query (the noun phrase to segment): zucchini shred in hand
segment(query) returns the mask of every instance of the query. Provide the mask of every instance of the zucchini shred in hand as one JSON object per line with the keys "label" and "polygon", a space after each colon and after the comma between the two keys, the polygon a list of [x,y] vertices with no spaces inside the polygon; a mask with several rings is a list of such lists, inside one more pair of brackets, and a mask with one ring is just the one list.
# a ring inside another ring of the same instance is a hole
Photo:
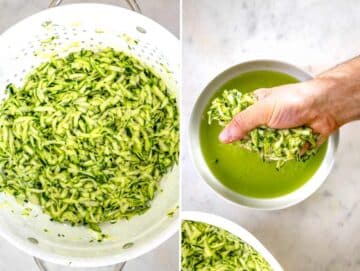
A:
{"label": "zucchini shred in hand", "polygon": [[205,223],[186,220],[182,222],[181,243],[181,270],[184,271],[266,271],[271,271],[273,270],[268,263],[256,250],[236,236],[227,231]]}
{"label": "zucchini shred in hand", "polygon": [[[250,151],[259,153],[261,157],[264,161],[272,161],[276,162],[276,169],[280,169],[286,162],[291,160],[302,161],[306,161],[317,153],[318,149],[317,143],[318,135],[313,133],[312,129],[305,126],[287,129],[275,129],[265,126],[261,126],[252,130],[248,133],[247,137],[234,143]],[[238,90],[235,89],[231,90],[224,90],[221,96],[214,99],[211,103],[207,113],[208,117],[208,124],[210,125],[215,121],[221,126],[225,126],[232,120],[234,116],[248,107],[256,103],[256,97],[251,93],[243,93]]]}
{"label": "zucchini shred in hand", "polygon": [[99,230],[98,224],[104,222],[114,222],[123,218],[128,219],[135,215],[141,214],[150,208],[150,204],[159,188],[160,180],[178,163],[179,149],[179,115],[175,96],[170,91],[163,80],[148,67],[133,57],[110,48],[97,51],[83,50],[72,53],[64,58],[53,58],[39,66],[25,78],[24,85],[19,88],[12,84],[8,85],[6,89],[8,96],[0,105],[0,190],[13,195],[19,200],[40,205],[43,211],[56,221],[88,225],[95,230]]}

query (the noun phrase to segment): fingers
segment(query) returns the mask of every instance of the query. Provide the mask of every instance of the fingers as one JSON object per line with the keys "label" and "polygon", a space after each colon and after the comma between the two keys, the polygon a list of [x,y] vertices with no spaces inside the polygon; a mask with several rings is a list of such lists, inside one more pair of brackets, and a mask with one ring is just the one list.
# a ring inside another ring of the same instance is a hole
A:
{"label": "fingers", "polygon": [[316,121],[315,121],[309,124],[309,125],[315,133],[319,134],[319,137],[317,141],[317,145],[319,146],[323,144],[327,139],[332,132],[336,130],[338,126],[334,123],[328,119],[324,118],[321,119]]}
{"label": "fingers", "polygon": [[257,103],[249,107],[243,111],[237,114],[233,119],[224,129],[219,136],[219,140],[223,143],[231,143],[235,141],[243,138],[247,135],[249,131],[261,125],[266,123],[270,112],[266,103],[261,102],[257,102]]}
{"label": "fingers", "polygon": [[300,156],[301,156],[306,153],[307,150],[309,149],[310,145],[307,141],[303,146],[300,151]]}
{"label": "fingers", "polygon": [[322,135],[320,135],[317,142],[317,146],[320,146],[327,140],[328,136]]}
{"label": "fingers", "polygon": [[219,136],[219,140],[223,143],[231,143],[237,140],[244,138],[248,132],[260,125],[265,124],[267,119],[268,113],[264,105],[261,101],[267,97],[271,94],[272,90],[271,88],[261,88],[254,91],[253,93],[256,98],[258,102],[241,112],[236,115],[233,119],[224,129]]}

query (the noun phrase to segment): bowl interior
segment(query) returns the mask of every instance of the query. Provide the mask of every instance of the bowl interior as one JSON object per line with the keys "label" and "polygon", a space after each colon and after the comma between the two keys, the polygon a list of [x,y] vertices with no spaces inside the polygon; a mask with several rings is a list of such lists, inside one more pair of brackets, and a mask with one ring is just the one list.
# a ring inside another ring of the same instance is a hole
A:
{"label": "bowl interior", "polygon": [[181,214],[182,220],[189,220],[193,221],[206,223],[217,227],[226,230],[239,238],[254,248],[257,252],[263,256],[273,269],[275,271],[283,271],[281,266],[273,256],[262,244],[258,239],[249,232],[237,224],[229,220],[219,216],[203,212],[186,211]]}
{"label": "bowl interior", "polygon": [[192,112],[189,129],[191,153],[193,160],[198,172],[208,185],[220,195],[226,199],[238,204],[248,207],[260,209],[279,209],[288,207],[297,203],[305,199],[318,189],[325,180],[329,173],[334,162],[334,158],[339,139],[339,132],[336,132],[328,138],[328,145],[325,156],[320,166],[313,176],[302,186],[296,190],[288,194],[278,197],[262,199],[245,196],[235,192],[223,185],[212,173],[207,165],[202,153],[200,146],[200,129],[201,117],[209,101],[220,87],[230,80],[239,75],[250,71],[265,70],[281,72],[292,76],[296,78],[300,81],[308,80],[312,78],[309,74],[292,65],[281,62],[269,60],[260,60],[258,61],[251,61],[234,66],[226,70],[213,79],[205,88],[197,99]]}
{"label": "bowl interior", "polygon": [[[17,24],[0,36],[0,89],[4,90],[6,85],[11,82],[21,86],[26,74],[35,66],[44,61],[55,51],[62,55],[85,48],[94,50],[104,47],[111,47],[133,55],[154,69],[165,81],[178,97],[179,91],[177,79],[179,75],[179,42],[175,37],[158,24],[143,16],[125,9],[113,6],[96,4],[75,4],[47,10],[32,16]],[[30,254],[48,261],[60,264],[83,267],[93,267],[113,264],[131,259],[149,251],[164,241],[176,232],[178,223],[178,211],[172,216],[166,215],[177,208],[179,196],[179,181],[178,166],[161,181],[161,190],[155,198],[149,211],[142,215],[128,220],[122,220],[114,224],[107,223],[101,227],[104,234],[110,236],[101,242],[97,242],[97,234],[84,227],[73,227],[49,221],[49,216],[43,214],[38,206],[21,206],[13,198],[0,193],[0,235],[21,249]],[[24,217],[23,212],[25,207],[30,207],[31,211]],[[43,42],[54,36],[54,43]],[[4,93],[0,91],[0,98],[5,98]]]}

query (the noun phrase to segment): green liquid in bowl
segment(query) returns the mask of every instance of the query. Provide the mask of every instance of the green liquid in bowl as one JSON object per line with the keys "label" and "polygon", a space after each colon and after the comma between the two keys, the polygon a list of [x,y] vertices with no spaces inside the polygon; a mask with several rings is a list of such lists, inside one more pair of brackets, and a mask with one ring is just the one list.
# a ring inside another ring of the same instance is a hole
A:
{"label": "green liquid in bowl", "polygon": [[[327,147],[327,143],[323,144],[316,155],[304,162],[300,162],[293,160],[288,162],[278,171],[274,162],[264,162],[261,158],[258,153],[248,151],[238,146],[234,145],[223,144],[218,140],[218,136],[222,129],[219,125],[215,123],[208,125],[207,120],[207,113],[210,102],[203,113],[201,122],[200,133],[200,142],[203,155],[208,166],[215,177],[223,184],[227,187],[236,192],[247,196],[259,198],[271,198],[285,195],[297,189],[307,182],[315,173],[323,161]],[[253,71],[241,75],[229,81],[220,88],[211,100],[218,96],[226,89],[238,89],[244,92],[250,92],[258,88],[269,87],[298,82],[298,80],[286,74],[270,71]]]}

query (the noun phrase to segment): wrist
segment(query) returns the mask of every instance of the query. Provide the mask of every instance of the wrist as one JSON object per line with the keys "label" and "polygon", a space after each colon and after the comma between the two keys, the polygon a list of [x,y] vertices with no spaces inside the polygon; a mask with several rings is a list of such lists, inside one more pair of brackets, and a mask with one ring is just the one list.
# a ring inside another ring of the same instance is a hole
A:
{"label": "wrist", "polygon": [[335,121],[338,127],[339,127],[349,122],[360,118],[360,80],[342,69],[338,71],[332,71],[321,75],[312,80],[311,82],[316,102],[315,101],[316,106],[320,109],[320,113],[331,116]]}

